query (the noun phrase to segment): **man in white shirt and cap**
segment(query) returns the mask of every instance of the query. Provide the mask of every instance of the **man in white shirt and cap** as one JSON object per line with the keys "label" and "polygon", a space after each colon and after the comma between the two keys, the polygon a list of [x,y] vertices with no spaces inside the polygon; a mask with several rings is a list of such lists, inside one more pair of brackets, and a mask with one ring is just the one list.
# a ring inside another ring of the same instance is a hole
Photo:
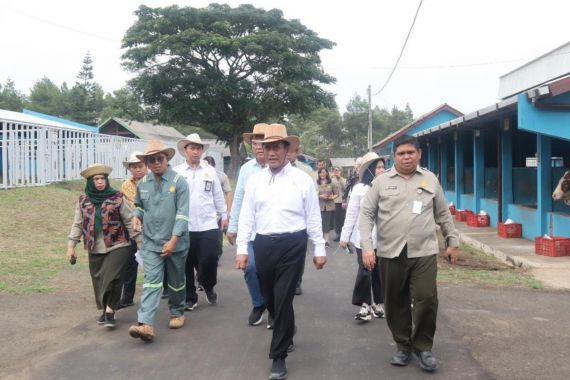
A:
{"label": "man in white shirt and cap", "polygon": [[295,288],[304,263],[308,237],[314,242],[314,264],[317,269],[322,269],[326,263],[325,243],[322,234],[319,201],[311,177],[299,169],[292,167],[287,158],[288,151],[297,149],[300,140],[295,136],[287,136],[286,127],[280,124],[272,124],[265,128],[265,136],[262,142],[266,158],[267,167],[253,175],[247,184],[238,227],[236,265],[237,269],[245,269],[248,262],[247,247],[251,234],[255,231],[256,235],[253,244],[257,270],[263,296],[269,313],[273,318],[273,333],[269,355],[273,362],[269,379],[284,379],[288,376],[285,361],[287,354],[294,349],[293,338],[296,329],[293,306]]}
{"label": "man in white shirt and cap", "polygon": [[193,310],[197,306],[198,298],[195,281],[195,268],[200,276],[200,281],[205,291],[208,304],[217,304],[218,296],[214,289],[217,282],[218,252],[219,248],[218,231],[218,215],[221,219],[222,228],[227,230],[227,210],[223,192],[215,169],[200,158],[209,145],[203,143],[199,135],[194,133],[177,143],[178,152],[186,158],[186,162],[175,167],[175,171],[184,177],[189,186],[189,220],[188,224],[190,243],[186,265],[186,310]]}

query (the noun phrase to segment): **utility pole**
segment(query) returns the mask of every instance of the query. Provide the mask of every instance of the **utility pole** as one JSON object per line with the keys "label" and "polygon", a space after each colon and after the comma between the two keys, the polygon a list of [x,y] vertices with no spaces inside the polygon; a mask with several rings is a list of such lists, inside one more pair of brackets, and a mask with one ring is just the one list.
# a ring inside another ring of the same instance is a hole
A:
{"label": "utility pole", "polygon": [[371,85],[369,85],[367,90],[368,96],[368,152],[372,151],[372,143],[373,145],[372,138],[372,121],[371,100]]}

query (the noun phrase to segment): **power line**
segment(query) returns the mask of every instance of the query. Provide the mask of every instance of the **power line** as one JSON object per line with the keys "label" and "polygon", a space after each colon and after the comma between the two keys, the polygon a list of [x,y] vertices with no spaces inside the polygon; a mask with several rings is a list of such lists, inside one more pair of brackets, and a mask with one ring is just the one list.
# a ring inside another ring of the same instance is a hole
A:
{"label": "power line", "polygon": [[374,92],[374,97],[382,92],[389,82],[396,69],[399,62],[402,56],[410,36],[414,26],[420,9],[423,2],[423,0],[420,0],[420,2],[417,9],[412,23],[410,27],[407,35],[398,57],[391,72],[383,85],[380,90],[375,93]]}

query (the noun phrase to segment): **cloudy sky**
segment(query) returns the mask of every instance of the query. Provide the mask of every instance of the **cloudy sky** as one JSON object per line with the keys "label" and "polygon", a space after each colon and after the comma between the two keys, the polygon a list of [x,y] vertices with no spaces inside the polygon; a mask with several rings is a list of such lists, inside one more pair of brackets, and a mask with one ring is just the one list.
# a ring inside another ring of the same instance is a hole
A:
{"label": "cloudy sky", "polygon": [[[570,0],[521,1],[513,0],[424,0],[415,26],[398,68],[384,91],[372,98],[373,106],[386,107],[410,105],[417,117],[445,102],[466,113],[496,102],[500,76],[570,40],[568,21]],[[85,53],[89,50],[93,56],[95,79],[107,93],[122,87],[130,75],[121,68],[121,40],[127,28],[135,22],[133,12],[141,4],[152,6],[178,5],[201,7],[213,1],[123,0],[101,0],[97,1],[75,0],[0,0],[0,84],[10,77],[21,92],[28,93],[35,81],[46,75],[59,86],[63,81],[73,84]],[[420,0],[358,0],[346,1],[314,0],[254,0],[246,2],[265,9],[280,8],[287,19],[297,19],[323,37],[337,43],[334,49],[321,53],[325,71],[337,78],[337,83],[327,89],[337,95],[336,99],[341,111],[355,94],[366,96],[366,87],[371,84],[373,93],[377,92],[385,81],[399,53]],[[233,7],[245,1],[224,1]]]}

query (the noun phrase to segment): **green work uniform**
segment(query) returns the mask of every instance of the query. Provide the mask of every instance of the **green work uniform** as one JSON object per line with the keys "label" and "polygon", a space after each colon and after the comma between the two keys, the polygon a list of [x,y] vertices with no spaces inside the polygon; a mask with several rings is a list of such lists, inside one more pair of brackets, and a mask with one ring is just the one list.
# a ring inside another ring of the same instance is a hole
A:
{"label": "green work uniform", "polygon": [[[363,251],[373,250],[372,238],[378,239],[377,253],[380,258],[380,274],[384,295],[387,322],[400,351],[431,351],[436,325],[438,303],[436,278],[437,274],[437,255],[439,248],[437,237],[436,225],[439,225],[448,246],[455,247],[459,245],[458,236],[442,189],[436,176],[428,170],[419,167],[408,178],[400,174],[393,168],[379,175],[373,182],[363,201],[361,208],[359,229]],[[372,236],[373,223],[377,223],[377,236]]]}
{"label": "green work uniform", "polygon": [[[138,323],[153,325],[156,311],[159,305],[165,267],[167,276],[170,312],[172,316],[180,316],[184,314],[185,298],[185,264],[189,243],[188,231],[189,199],[188,183],[169,167],[158,180],[154,173],[148,174],[140,180],[137,186],[137,193],[135,201],[137,216],[143,221],[143,233],[141,253],[144,271],[144,281],[141,296],[141,306],[138,312]],[[176,245],[171,255],[164,258],[160,256],[164,245],[174,235],[179,237]]]}

